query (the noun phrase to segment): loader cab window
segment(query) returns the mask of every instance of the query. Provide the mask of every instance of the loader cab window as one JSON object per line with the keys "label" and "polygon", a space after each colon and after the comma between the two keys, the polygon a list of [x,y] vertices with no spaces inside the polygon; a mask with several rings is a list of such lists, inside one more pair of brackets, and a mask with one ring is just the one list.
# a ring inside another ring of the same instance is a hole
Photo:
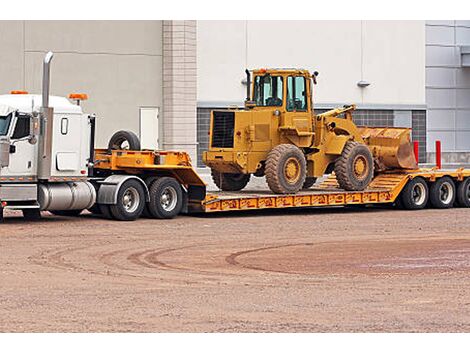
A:
{"label": "loader cab window", "polygon": [[283,106],[283,78],[280,76],[276,76],[266,75],[264,76],[256,76],[254,83],[254,100],[257,106]]}
{"label": "loader cab window", "polygon": [[306,82],[304,77],[299,76],[295,77],[296,76],[290,76],[287,80],[287,105],[286,107],[287,111],[298,111],[303,112],[307,111],[308,106],[307,103],[307,95]]}
{"label": "loader cab window", "polygon": [[26,114],[19,114],[17,120],[15,128],[12,137],[12,139],[21,139],[29,136],[30,134],[30,116]]}
{"label": "loader cab window", "polygon": [[11,122],[12,114],[10,114],[6,116],[0,116],[0,136],[5,136],[8,134],[9,128]]}

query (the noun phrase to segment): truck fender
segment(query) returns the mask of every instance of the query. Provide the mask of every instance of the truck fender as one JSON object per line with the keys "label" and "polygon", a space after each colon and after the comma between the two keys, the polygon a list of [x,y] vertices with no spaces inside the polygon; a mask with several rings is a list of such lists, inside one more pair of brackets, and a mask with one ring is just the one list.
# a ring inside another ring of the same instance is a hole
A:
{"label": "truck fender", "polygon": [[330,140],[326,147],[325,154],[334,155],[341,155],[346,144],[350,139],[351,141],[351,137],[347,135],[334,135]]}
{"label": "truck fender", "polygon": [[132,179],[136,180],[141,183],[144,188],[145,192],[145,201],[148,202],[149,200],[149,193],[148,188],[144,181],[140,178],[136,176],[132,175],[113,175],[108,177],[102,181],[98,181],[99,186],[97,200],[97,204],[107,204],[109,205],[116,204],[119,190],[123,183],[127,181]]}

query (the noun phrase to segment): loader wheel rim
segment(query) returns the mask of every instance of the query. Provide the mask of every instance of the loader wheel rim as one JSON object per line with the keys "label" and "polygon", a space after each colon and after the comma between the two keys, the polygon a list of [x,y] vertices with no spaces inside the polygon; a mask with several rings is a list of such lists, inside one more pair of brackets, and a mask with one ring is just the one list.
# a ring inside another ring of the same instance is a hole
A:
{"label": "loader wheel rim", "polygon": [[295,183],[299,180],[301,173],[301,166],[299,161],[294,157],[292,157],[286,160],[284,171],[285,179],[290,183]]}
{"label": "loader wheel rim", "polygon": [[353,164],[353,168],[354,174],[356,178],[362,180],[366,178],[368,174],[369,165],[368,161],[366,157],[362,155],[359,155],[354,159]]}
{"label": "loader wheel rim", "polygon": [[414,185],[412,189],[412,198],[415,205],[419,206],[421,205],[425,202],[426,198],[426,190],[424,185],[420,183],[418,183]]}
{"label": "loader wheel rim", "polygon": [[133,187],[129,187],[124,193],[122,199],[122,205],[126,212],[131,213],[135,212],[138,208],[140,203],[140,196],[138,190]]}
{"label": "loader wheel rim", "polygon": [[160,197],[160,203],[162,207],[164,210],[169,212],[173,210],[176,206],[178,201],[178,198],[176,190],[172,187],[167,187],[163,189],[163,190]]}
{"label": "loader wheel rim", "polygon": [[454,193],[454,190],[452,186],[449,182],[444,182],[440,185],[439,190],[439,197],[442,203],[447,205],[448,204],[452,201]]}

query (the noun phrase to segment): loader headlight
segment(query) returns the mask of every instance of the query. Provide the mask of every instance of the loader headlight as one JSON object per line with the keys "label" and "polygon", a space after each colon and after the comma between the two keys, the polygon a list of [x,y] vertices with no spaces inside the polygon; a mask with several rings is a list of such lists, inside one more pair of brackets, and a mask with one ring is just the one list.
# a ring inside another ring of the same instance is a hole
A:
{"label": "loader headlight", "polygon": [[276,109],[274,112],[274,115],[278,117],[282,114],[281,113],[280,111]]}

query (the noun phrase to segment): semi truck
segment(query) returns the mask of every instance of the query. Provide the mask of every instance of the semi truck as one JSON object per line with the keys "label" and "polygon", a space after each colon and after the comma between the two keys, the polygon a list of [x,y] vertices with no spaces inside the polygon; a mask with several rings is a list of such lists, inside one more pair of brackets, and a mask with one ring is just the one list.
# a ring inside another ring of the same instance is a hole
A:
{"label": "semi truck", "polygon": [[270,191],[224,191],[208,192],[206,184],[192,166],[189,155],[185,151],[142,150],[137,136],[130,131],[118,131],[111,138],[106,149],[95,149],[95,127],[96,115],[83,112],[81,101],[87,99],[86,94],[72,94],[67,97],[50,96],[50,69],[53,53],[48,52],[43,61],[42,91],[40,95],[19,91],[0,96],[0,221],[5,209],[21,210],[25,218],[33,220],[41,218],[41,212],[46,211],[59,216],[79,216],[85,209],[104,218],[125,221],[135,220],[140,217],[170,219],[181,213],[211,213],[215,212],[333,206],[388,204],[400,208],[412,210],[426,207],[447,208],[454,206],[470,207],[470,169],[442,170],[436,168],[387,170],[376,176],[364,190],[346,190],[340,186],[334,172],[311,188],[296,193],[276,194]]}

